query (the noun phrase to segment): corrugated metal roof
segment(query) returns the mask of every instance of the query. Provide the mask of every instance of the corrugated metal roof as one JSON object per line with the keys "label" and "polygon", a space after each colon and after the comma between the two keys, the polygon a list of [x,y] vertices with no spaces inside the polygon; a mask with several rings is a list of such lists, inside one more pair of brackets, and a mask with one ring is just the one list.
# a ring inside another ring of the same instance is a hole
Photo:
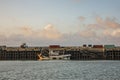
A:
{"label": "corrugated metal roof", "polygon": [[113,48],[115,48],[115,45],[104,45],[104,48],[108,49]]}

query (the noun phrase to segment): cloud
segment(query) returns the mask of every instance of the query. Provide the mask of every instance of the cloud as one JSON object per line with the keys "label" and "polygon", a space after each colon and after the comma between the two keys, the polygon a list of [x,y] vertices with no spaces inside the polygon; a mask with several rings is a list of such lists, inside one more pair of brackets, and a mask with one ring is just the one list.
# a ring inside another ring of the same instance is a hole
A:
{"label": "cloud", "polygon": [[57,43],[62,36],[62,34],[56,27],[51,24],[46,25],[43,29],[37,29],[37,30],[32,27],[29,26],[17,27],[13,33],[11,33],[8,35],[4,33],[1,33],[0,36],[0,44],[11,45],[18,45],[24,42],[29,43],[34,45],[38,45],[38,43],[42,45],[53,43]]}
{"label": "cloud", "polygon": [[[31,45],[46,46],[47,44],[47,46],[51,44],[69,45],[77,45],[79,46],[86,43],[87,44],[114,44],[119,45],[120,43],[120,24],[115,20],[117,19],[113,18],[107,17],[103,19],[102,17],[98,16],[97,17],[93,19],[95,19],[95,21],[96,22],[87,24],[89,23],[84,24],[84,29],[83,26],[79,26],[79,29],[76,29],[76,32],[70,33],[71,32],[63,33],[57,29],[57,27],[51,24],[47,24],[44,28],[40,29],[35,29],[34,27],[26,26],[20,27],[16,27],[16,29],[8,35],[2,32],[0,34],[0,44],[11,45],[19,45],[24,42],[25,42]],[[81,21],[82,20],[88,19],[83,17],[85,16],[81,17]],[[80,24],[82,24],[81,22]]]}
{"label": "cloud", "polygon": [[[103,19],[99,17],[99,19],[97,19],[98,25],[99,25],[101,26],[97,29],[101,29],[102,33],[103,31],[103,36],[106,35],[106,36],[110,36],[114,38],[115,37],[120,37],[119,34],[120,36],[120,24],[114,20],[116,19],[114,18],[106,17],[104,21]],[[102,29],[102,27],[103,27],[103,28]]]}
{"label": "cloud", "polygon": [[43,37],[45,36],[46,38],[51,39],[58,39],[63,35],[51,24],[47,24],[49,25],[45,26],[43,30],[42,29],[40,33],[39,31],[39,35]]}
{"label": "cloud", "polygon": [[96,37],[96,33],[93,31],[87,30],[82,31],[80,32],[80,36],[83,37],[87,38]]}
{"label": "cloud", "polygon": [[4,34],[0,33],[0,43],[1,45],[4,44],[5,40],[6,40],[6,36]]}
{"label": "cloud", "polygon": [[120,28],[120,24],[115,21],[115,20],[108,17],[107,17],[104,23],[107,27],[109,27],[113,29]]}
{"label": "cloud", "polygon": [[96,16],[96,22],[99,24],[103,24],[103,20],[100,16]]}
{"label": "cloud", "polygon": [[103,19],[101,19],[103,18],[99,16],[96,17],[96,22],[98,23],[95,23],[102,26],[100,27],[108,28],[117,29],[115,28],[120,28],[120,25],[117,21],[116,23],[116,18],[105,17],[107,18]]}
{"label": "cloud", "polygon": [[115,30],[110,34],[114,37],[119,37],[120,39],[120,29],[116,29],[118,30]]}
{"label": "cloud", "polygon": [[79,17],[80,21],[84,21],[86,18],[83,16],[81,16]]}
{"label": "cloud", "polygon": [[20,29],[20,31],[19,31],[21,35],[28,36],[36,37],[50,39],[57,39],[61,37],[63,35],[51,24],[46,25],[43,29],[34,30],[32,27],[26,27],[28,26],[22,27]]}
{"label": "cloud", "polygon": [[[91,23],[87,23],[85,24],[84,22],[84,26],[81,26],[80,25],[80,30],[76,33],[79,34],[79,37],[83,38],[78,40],[85,40],[81,42],[84,42],[89,43],[87,42],[94,44],[114,44],[119,45],[120,43],[120,23],[116,21],[118,20],[115,18],[107,17],[103,18],[99,16],[98,16],[94,18],[95,22]],[[85,28],[81,28],[81,27],[83,27]],[[82,22],[81,24],[83,24]],[[82,17],[81,18],[82,20]]]}
{"label": "cloud", "polygon": [[19,33],[25,36],[29,36],[33,35],[34,31],[35,32],[32,28],[28,26],[23,26],[25,27],[20,27],[20,29],[18,35]]}

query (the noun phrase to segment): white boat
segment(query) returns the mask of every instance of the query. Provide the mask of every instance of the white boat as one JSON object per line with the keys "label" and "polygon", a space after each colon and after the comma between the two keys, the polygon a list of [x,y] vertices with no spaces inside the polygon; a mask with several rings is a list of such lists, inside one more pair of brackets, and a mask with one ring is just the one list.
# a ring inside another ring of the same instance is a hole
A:
{"label": "white boat", "polygon": [[48,57],[43,56],[40,54],[38,54],[39,60],[66,60],[70,59],[70,56],[72,55],[52,55]]}
{"label": "white boat", "polygon": [[72,55],[68,54],[64,54],[63,50],[61,53],[60,50],[51,50],[50,49],[49,54],[50,59],[55,60],[53,59],[59,60],[70,59],[70,56]]}
{"label": "white boat", "polygon": [[59,60],[65,60],[70,59],[70,56],[72,55],[54,55],[56,56],[53,55],[49,57],[51,60],[56,60],[54,59]]}
{"label": "white boat", "polygon": [[70,59],[70,56],[72,55],[68,54],[64,54],[64,51],[62,50],[56,50],[50,49],[52,50],[49,49],[48,55],[50,56],[47,56],[47,57],[43,55],[45,53],[41,53],[46,51],[42,50],[40,54],[38,54],[39,60],[63,60]]}

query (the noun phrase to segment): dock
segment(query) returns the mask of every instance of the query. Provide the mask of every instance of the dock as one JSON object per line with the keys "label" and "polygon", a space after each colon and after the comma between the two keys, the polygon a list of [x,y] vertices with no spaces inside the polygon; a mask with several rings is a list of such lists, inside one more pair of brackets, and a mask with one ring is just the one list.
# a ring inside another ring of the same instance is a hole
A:
{"label": "dock", "polygon": [[40,60],[40,57],[37,55],[41,55],[47,58],[51,59],[55,59],[60,60],[65,58],[73,60],[120,60],[120,47],[115,46],[111,45],[96,45],[90,46],[92,45],[85,46],[87,45],[79,46],[66,46],[52,45],[51,47],[51,45],[47,47],[28,47],[22,46],[18,47],[14,47],[0,46],[0,60]]}

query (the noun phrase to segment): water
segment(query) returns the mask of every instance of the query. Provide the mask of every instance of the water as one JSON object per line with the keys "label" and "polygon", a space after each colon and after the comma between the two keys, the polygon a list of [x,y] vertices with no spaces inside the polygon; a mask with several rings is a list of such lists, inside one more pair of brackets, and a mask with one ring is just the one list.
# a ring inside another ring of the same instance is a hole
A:
{"label": "water", "polygon": [[59,61],[52,60],[54,61],[0,61],[0,80],[120,80],[120,61],[61,61],[63,60]]}

